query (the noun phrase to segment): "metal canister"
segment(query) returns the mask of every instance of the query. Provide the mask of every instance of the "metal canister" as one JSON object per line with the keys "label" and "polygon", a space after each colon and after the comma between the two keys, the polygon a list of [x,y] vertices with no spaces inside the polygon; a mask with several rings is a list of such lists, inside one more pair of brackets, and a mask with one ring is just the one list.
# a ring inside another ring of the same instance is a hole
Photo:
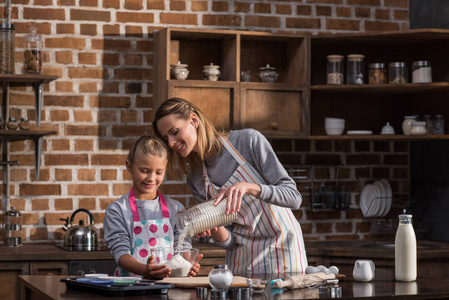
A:
{"label": "metal canister", "polygon": [[13,24],[5,23],[1,23],[0,26],[0,74],[15,74],[14,60],[15,48],[15,30]]}

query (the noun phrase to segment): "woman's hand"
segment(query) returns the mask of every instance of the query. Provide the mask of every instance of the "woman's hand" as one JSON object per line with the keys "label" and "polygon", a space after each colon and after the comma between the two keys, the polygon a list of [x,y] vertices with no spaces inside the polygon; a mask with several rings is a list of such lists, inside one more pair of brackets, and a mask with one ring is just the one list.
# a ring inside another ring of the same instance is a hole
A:
{"label": "woman's hand", "polygon": [[199,254],[198,259],[198,260],[192,267],[190,271],[188,276],[190,277],[194,277],[194,276],[198,275],[200,268],[201,267],[199,263],[198,262],[203,256],[203,254]]}
{"label": "woman's hand", "polygon": [[214,206],[219,204],[224,197],[227,197],[226,214],[232,214],[239,211],[241,207],[242,198],[246,193],[257,198],[260,196],[261,191],[261,187],[257,184],[250,183],[244,182],[239,182],[231,186],[223,189],[219,193],[215,198]]}
{"label": "woman's hand", "polygon": [[158,279],[162,279],[171,275],[171,271],[164,265],[156,265],[153,256],[150,256],[147,261],[147,263],[145,267],[145,271],[143,275],[145,278]]}
{"label": "woman's hand", "polygon": [[206,236],[210,237],[211,236],[213,232],[217,232],[218,230],[217,226],[216,228],[215,226],[214,228],[206,230],[201,233],[196,235],[196,237]]}

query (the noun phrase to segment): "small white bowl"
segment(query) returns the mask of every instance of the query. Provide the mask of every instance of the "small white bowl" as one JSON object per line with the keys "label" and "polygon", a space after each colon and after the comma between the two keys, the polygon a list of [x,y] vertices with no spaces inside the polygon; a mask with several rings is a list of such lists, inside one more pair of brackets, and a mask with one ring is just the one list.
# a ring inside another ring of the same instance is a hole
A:
{"label": "small white bowl", "polygon": [[344,131],[344,127],[325,127],[326,134],[329,135],[342,135],[343,131]]}

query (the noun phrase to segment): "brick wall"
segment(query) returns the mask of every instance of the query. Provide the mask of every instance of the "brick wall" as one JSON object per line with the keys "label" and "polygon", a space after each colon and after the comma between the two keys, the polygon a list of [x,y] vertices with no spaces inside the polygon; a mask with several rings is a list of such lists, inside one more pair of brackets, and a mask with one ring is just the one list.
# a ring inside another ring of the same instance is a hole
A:
{"label": "brick wall", "polygon": [[[144,1],[92,0],[63,0],[57,1],[35,0],[11,1],[11,22],[16,26],[16,72],[21,73],[22,42],[27,30],[26,22],[34,22],[45,39],[44,74],[58,76],[57,80],[46,85],[40,130],[56,130],[56,135],[46,137],[44,141],[40,179],[35,181],[33,141],[19,141],[10,143],[11,160],[19,160],[21,164],[10,167],[10,206],[16,206],[23,214],[25,242],[47,241],[61,238],[63,234],[60,218],[65,218],[78,208],[86,208],[92,212],[96,221],[96,227],[101,229],[105,209],[109,203],[128,191],[131,183],[124,162],[128,149],[137,136],[148,132],[153,113],[152,94],[153,30],[169,26],[179,27],[252,30],[280,33],[334,33],[395,30],[408,29],[408,0],[330,0],[274,1],[148,0]],[[380,178],[391,178],[394,191],[398,193],[408,191],[408,144],[400,142],[327,142],[291,140],[272,142],[284,164],[312,164],[326,162],[344,164],[339,170],[339,181],[351,186],[351,211],[338,211],[314,212],[306,208],[309,203],[308,195],[305,189],[304,207],[296,212],[303,228],[306,239],[353,238],[367,238],[367,227],[358,208],[358,194],[365,183]],[[18,118],[27,116],[35,122],[34,96],[31,88],[16,87],[11,90],[9,114]],[[331,185],[335,183],[334,167],[321,167],[315,169],[314,178],[297,183],[300,189],[313,183]],[[167,181],[161,190],[188,205],[193,202],[184,183]],[[0,7],[1,16],[6,14],[3,3]]]}

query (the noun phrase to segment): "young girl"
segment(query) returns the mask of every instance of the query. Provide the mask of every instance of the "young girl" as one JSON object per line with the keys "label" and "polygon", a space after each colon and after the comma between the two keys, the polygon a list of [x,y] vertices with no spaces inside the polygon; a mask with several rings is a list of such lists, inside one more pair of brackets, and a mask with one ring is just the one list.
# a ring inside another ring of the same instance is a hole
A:
{"label": "young girl", "polygon": [[304,273],[307,262],[301,227],[290,209],[298,209],[302,201],[301,195],[296,188],[296,184],[290,177],[279,161],[270,144],[262,134],[252,129],[237,130],[226,133],[218,133],[211,122],[197,106],[183,99],[173,98],[164,102],[157,110],[152,126],[156,135],[164,140],[170,148],[168,168],[168,172],[178,175],[187,174],[187,183],[195,199],[200,202],[215,198],[215,205],[227,196],[227,214],[238,212],[238,219],[229,229],[222,227],[213,229],[211,234],[217,244],[227,250],[226,262],[235,275],[250,276],[263,273],[282,274]]}
{"label": "young girl", "polygon": [[[137,274],[148,278],[159,279],[170,276],[171,271],[163,265],[156,265],[150,253],[150,248],[168,248],[173,249],[177,242],[180,232],[175,228],[175,213],[184,208],[181,203],[170,198],[164,196],[157,190],[163,181],[167,164],[167,148],[161,140],[153,136],[141,136],[130,150],[126,162],[126,166],[132,177],[133,185],[130,192],[109,205],[106,210],[104,222],[104,236],[112,255],[118,264],[115,276],[125,276]],[[199,273],[200,266],[197,262],[192,268],[189,275],[194,276]],[[184,239],[183,249],[191,248],[191,239]],[[201,253],[199,259],[203,258]]]}

